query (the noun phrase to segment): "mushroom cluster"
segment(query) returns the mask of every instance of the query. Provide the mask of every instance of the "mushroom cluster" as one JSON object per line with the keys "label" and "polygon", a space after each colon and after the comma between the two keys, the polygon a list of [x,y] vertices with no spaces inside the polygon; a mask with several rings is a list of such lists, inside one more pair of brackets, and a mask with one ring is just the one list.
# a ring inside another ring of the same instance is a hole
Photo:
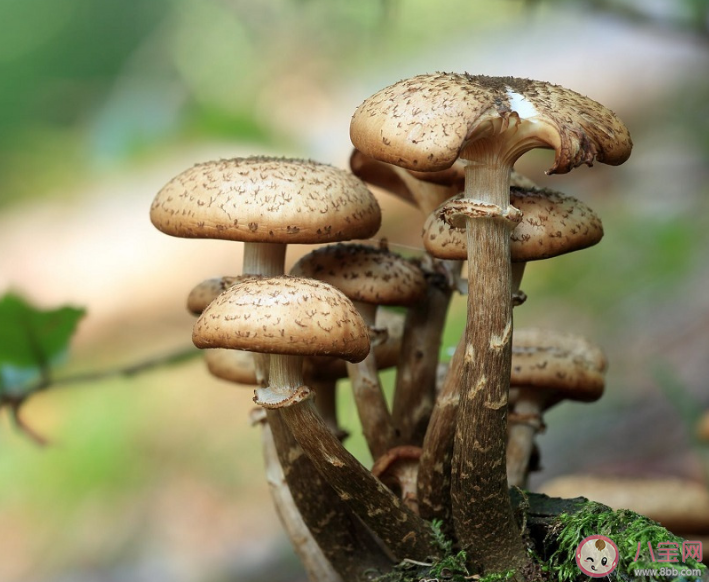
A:
{"label": "mushroom cluster", "polygon": [[[599,349],[578,336],[535,330],[513,330],[512,309],[526,298],[520,287],[525,264],[597,244],[603,233],[600,220],[588,206],[566,195],[538,187],[512,169],[523,153],[538,146],[556,151],[551,173],[562,173],[595,160],[617,166],[629,157],[632,145],[627,129],[609,109],[572,91],[538,81],[440,73],[400,81],[365,100],[354,113],[350,133],[355,150],[351,158],[352,173],[312,161],[256,157],[199,164],[174,178],[157,194],[150,213],[155,226],[169,235],[225,239],[244,242],[243,274],[204,281],[189,294],[188,309],[198,316],[192,336],[196,346],[207,349],[208,370],[226,380],[256,386],[254,401],[264,410],[252,417],[263,427],[265,459],[275,504],[311,580],[352,582],[376,579],[401,561],[424,565],[440,556],[441,547],[430,523],[440,519],[440,528],[467,557],[469,572],[483,574],[515,571],[516,580],[536,580],[540,570],[532,561],[509,495],[509,486],[525,487],[544,411],[564,399],[593,401],[603,393],[605,360]],[[408,260],[380,244],[366,244],[380,230],[380,208],[364,181],[393,193],[421,209],[424,227],[420,256]],[[349,375],[362,428],[374,462],[368,469],[347,450],[336,412],[336,382]],[[468,294],[467,323],[450,364],[438,362],[450,299],[457,291]],[[304,257],[285,275],[286,244],[325,244]],[[390,407],[382,391],[379,369],[396,366],[393,401]]]}

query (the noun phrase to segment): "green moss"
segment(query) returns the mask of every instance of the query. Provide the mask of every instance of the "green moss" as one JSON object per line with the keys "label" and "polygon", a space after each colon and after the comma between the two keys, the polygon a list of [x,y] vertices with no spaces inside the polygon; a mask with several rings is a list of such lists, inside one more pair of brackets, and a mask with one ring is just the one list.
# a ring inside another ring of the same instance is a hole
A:
{"label": "green moss", "polygon": [[[464,551],[455,552],[452,541],[447,539],[441,530],[441,521],[435,520],[430,524],[434,540],[441,556],[432,556],[428,562],[420,562],[406,559],[397,565],[389,572],[373,579],[373,582],[419,582],[423,580],[444,580],[448,582],[466,582],[470,580],[470,573],[466,566],[466,555]],[[508,578],[492,578],[486,577],[481,582],[495,582]]]}
{"label": "green moss", "polygon": [[[652,569],[658,571],[664,567],[677,570],[686,569],[698,569],[702,571],[701,579],[706,579],[707,567],[691,557],[684,562],[671,563],[652,561],[648,549],[648,541],[655,552],[658,542],[676,542],[681,547],[683,540],[655,522],[629,510],[614,511],[603,505],[593,502],[588,502],[581,511],[571,514],[561,514],[547,536],[558,549],[550,556],[549,565],[552,578],[561,582],[573,582],[587,578],[581,575],[575,561],[575,553],[578,546],[585,537],[598,534],[609,538],[617,545],[619,554],[619,563],[613,575],[619,579],[634,580],[641,582],[687,582],[695,579],[691,578],[664,576],[634,576],[634,569]],[[638,551],[638,543],[641,549],[638,561],[634,561]]]}

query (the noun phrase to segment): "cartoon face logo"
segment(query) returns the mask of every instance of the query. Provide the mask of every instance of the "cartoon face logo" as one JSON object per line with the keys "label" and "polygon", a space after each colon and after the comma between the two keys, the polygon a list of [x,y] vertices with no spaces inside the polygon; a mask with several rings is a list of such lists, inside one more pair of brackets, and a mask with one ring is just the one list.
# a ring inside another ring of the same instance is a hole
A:
{"label": "cartoon face logo", "polygon": [[607,537],[600,535],[594,535],[586,538],[578,545],[576,552],[576,562],[579,568],[582,572],[590,577],[598,578],[607,576],[617,567],[618,561],[618,549],[614,542]]}

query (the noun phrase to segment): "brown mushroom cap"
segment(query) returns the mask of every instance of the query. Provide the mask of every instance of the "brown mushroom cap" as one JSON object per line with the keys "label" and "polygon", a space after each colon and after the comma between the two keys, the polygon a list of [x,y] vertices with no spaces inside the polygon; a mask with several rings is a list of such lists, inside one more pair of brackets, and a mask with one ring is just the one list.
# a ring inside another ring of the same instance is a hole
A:
{"label": "brown mushroom cap", "polygon": [[[378,309],[376,315],[376,321],[375,326],[380,329],[386,329],[386,340],[374,346],[373,349],[377,367],[380,371],[397,365],[403,336],[404,322],[405,316],[400,313],[384,309]],[[344,360],[330,357],[313,356],[305,359],[304,364],[304,375],[308,378],[314,378],[319,380],[344,378],[348,376],[347,366]]]}
{"label": "brown mushroom cap", "polygon": [[379,160],[417,171],[439,171],[448,168],[455,162],[464,146],[471,141],[490,136],[515,124],[526,128],[517,135],[532,147],[545,147],[555,149],[555,163],[547,173],[565,173],[582,164],[591,165],[594,160],[617,166],[629,157],[632,145],[628,131],[613,112],[596,102],[575,92],[549,83],[510,77],[491,77],[449,73],[438,73],[418,76],[398,82],[378,92],[364,101],[354,113],[350,130],[351,140],[357,149]]}
{"label": "brown mushroom cap", "polygon": [[239,350],[214,348],[206,351],[204,357],[205,362],[210,373],[215,377],[232,382],[252,386],[257,385],[256,371],[254,357],[254,353]]}
{"label": "brown mushroom cap", "polygon": [[337,244],[319,248],[302,257],[291,269],[292,276],[308,277],[329,283],[339,289],[351,300],[378,305],[411,305],[420,299],[426,292],[427,284],[421,269],[399,255],[384,249],[358,244]]}
{"label": "brown mushroom cap", "polygon": [[325,283],[309,279],[281,276],[281,277],[248,279],[229,288],[207,307],[194,326],[193,341],[198,348],[231,348],[255,352],[291,355],[330,355],[354,362],[362,361],[370,351],[368,329],[350,301],[340,291]]}
{"label": "brown mushroom cap", "polygon": [[614,509],[629,509],[659,522],[673,533],[680,534],[709,533],[709,492],[706,487],[698,483],[672,477],[652,478],[624,477],[609,477],[586,475],[569,475],[549,481],[540,488],[541,492],[553,497],[570,498],[582,496],[609,506]]}
{"label": "brown mushroom cap", "polygon": [[[511,258],[513,262],[524,262],[549,258],[589,247],[598,243],[603,235],[602,223],[596,214],[587,206],[577,199],[548,189],[536,188],[521,188],[513,186],[510,190],[510,204],[524,213],[522,219],[512,231],[510,239]],[[465,229],[455,228],[445,219],[446,207],[445,204],[429,215],[424,225],[423,239],[425,248],[434,256],[444,259],[467,260],[467,241]],[[461,199],[458,195],[454,200]]]}
{"label": "brown mushroom cap", "polygon": [[177,176],[158,193],[151,206],[151,220],[158,229],[170,235],[193,238],[214,238],[248,242],[293,243],[313,244],[372,237],[378,230],[381,222],[380,210],[376,200],[363,183],[351,174],[331,166],[310,161],[259,157],[222,160],[199,164]]}
{"label": "brown mushroom cap", "polygon": [[561,399],[591,402],[601,397],[605,383],[604,375],[607,365],[607,361],[601,350],[586,339],[576,335],[537,329],[522,329],[513,331],[511,386],[537,389],[549,395],[545,399],[547,407]]}
{"label": "brown mushroom cap", "polygon": [[246,278],[252,278],[256,275],[244,275],[240,276],[227,276],[212,278],[206,280],[200,283],[191,290],[187,299],[187,308],[193,315],[200,315],[209,304],[225,290],[232,285]]}

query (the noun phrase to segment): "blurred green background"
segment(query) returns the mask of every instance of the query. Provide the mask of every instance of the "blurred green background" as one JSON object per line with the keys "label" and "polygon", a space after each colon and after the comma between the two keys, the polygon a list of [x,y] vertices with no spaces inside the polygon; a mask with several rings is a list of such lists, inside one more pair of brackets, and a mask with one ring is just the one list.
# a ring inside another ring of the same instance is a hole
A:
{"label": "blurred green background", "polygon": [[[309,157],[345,167],[350,150],[347,127],[354,108],[371,93],[404,77],[438,69],[549,80],[588,95],[615,110],[631,129],[636,149],[625,166],[581,168],[565,176],[544,176],[551,154],[532,151],[517,166],[537,182],[581,198],[602,216],[607,236],[595,249],[528,266],[523,287],[530,299],[515,312],[517,326],[544,326],[584,334],[604,347],[611,361],[606,397],[596,405],[561,405],[547,417],[548,431],[540,440],[544,471],[533,482],[572,472],[675,475],[701,480],[703,448],[692,437],[696,414],[709,406],[709,16],[707,0],[555,0],[361,0],[123,0],[0,0],[0,290],[13,289],[45,308],[68,303],[89,309],[63,373],[68,374],[122,365],[188,347],[192,321],[183,306],[186,293],[203,278],[239,272],[239,250],[227,242],[173,240],[152,229],[147,216],[152,197],[166,181],[195,162],[238,155],[267,154]],[[59,388],[34,397],[23,411],[24,419],[53,443],[41,449],[17,432],[5,412],[0,414],[0,578],[3,582],[190,581],[298,580],[298,571],[273,512],[262,475],[258,431],[248,426],[251,393],[208,378],[199,360],[136,377]],[[379,192],[384,212],[383,231],[393,248],[418,253],[418,215],[388,195]],[[453,345],[462,326],[465,302],[455,300],[444,349]],[[343,419],[354,433],[357,425],[343,388]],[[360,438],[351,447],[367,462]],[[305,250],[289,250],[290,264]]]}

